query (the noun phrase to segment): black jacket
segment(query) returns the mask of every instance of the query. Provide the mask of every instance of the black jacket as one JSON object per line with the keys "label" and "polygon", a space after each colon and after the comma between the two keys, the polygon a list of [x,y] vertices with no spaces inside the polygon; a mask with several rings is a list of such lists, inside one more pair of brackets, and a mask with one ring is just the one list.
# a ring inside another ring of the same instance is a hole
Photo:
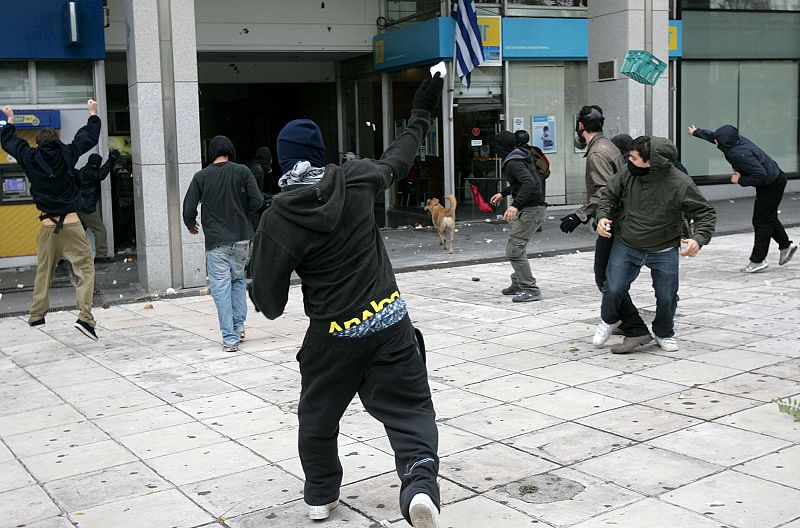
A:
{"label": "black jacket", "polygon": [[695,136],[713,143],[717,140],[717,148],[722,151],[727,161],[741,176],[739,183],[742,186],[752,186],[757,187],[769,185],[775,181],[781,173],[781,169],[774,160],[761,149],[744,136],[740,136],[737,128],[731,125],[725,125],[714,131],[698,129],[694,132]]}
{"label": "black jacket", "polygon": [[546,205],[542,189],[542,184],[539,177],[534,177],[536,171],[531,154],[526,150],[517,147],[502,161],[502,176],[510,184],[500,192],[504,196],[512,195],[513,200],[511,205],[519,210],[532,206],[542,206]]}
{"label": "black jacket", "polygon": [[80,204],[78,210],[79,212],[89,214],[94,213],[96,209],[96,205],[99,200],[101,191],[101,183],[108,175],[114,163],[120,157],[112,153],[106,162],[98,168],[87,163],[78,173],[77,182],[80,188]]}
{"label": "black jacket", "polygon": [[25,140],[16,136],[14,124],[6,124],[0,133],[0,142],[4,150],[16,159],[25,172],[31,185],[32,198],[40,212],[55,215],[62,215],[78,211],[80,206],[80,194],[75,176],[74,167],[79,157],[97,145],[101,128],[101,120],[96,116],[90,116],[85,126],[78,130],[70,144],[65,144],[60,141],[50,141],[33,149]]}
{"label": "black jacket", "polygon": [[[196,173],[185,195],[183,206],[183,217],[185,225],[190,229],[196,225],[198,203],[202,203],[201,222],[207,250],[224,245],[252,239],[253,229],[248,216],[262,205],[262,193],[258,191],[255,179],[252,173],[246,166],[230,161],[210,165]],[[209,158],[213,160],[222,152],[235,154],[233,146],[225,136],[216,136],[211,142],[209,149]]]}
{"label": "black jacket", "polygon": [[407,127],[387,149],[380,160],[363,159],[347,161],[342,166],[328,165],[321,181],[313,185],[295,185],[285,189],[273,199],[272,205],[263,215],[254,240],[251,264],[252,283],[249,296],[258,310],[271,320],[281,316],[287,302],[291,275],[294,270],[301,279],[305,311],[311,321],[311,329],[316,332],[331,333],[366,320],[400,295],[390,261],[374,216],[375,193],[388,188],[406,175],[428,130],[430,113],[413,109]]}

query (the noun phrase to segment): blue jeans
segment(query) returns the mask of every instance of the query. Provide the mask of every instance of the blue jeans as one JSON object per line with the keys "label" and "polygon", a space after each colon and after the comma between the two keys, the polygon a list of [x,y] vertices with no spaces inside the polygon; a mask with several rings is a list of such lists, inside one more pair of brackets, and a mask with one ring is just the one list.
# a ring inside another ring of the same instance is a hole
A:
{"label": "blue jeans", "polygon": [[219,246],[207,251],[207,272],[209,279],[211,293],[217,309],[219,322],[224,346],[230,346],[237,345],[240,340],[239,333],[244,330],[244,325],[247,315],[246,292],[245,267],[248,260],[250,247],[248,242]]}
{"label": "blue jeans", "polygon": [[612,324],[620,320],[623,301],[628,293],[631,285],[638,276],[643,265],[650,268],[656,299],[656,316],[652,325],[653,333],[660,338],[674,337],[674,317],[678,300],[679,274],[679,252],[677,247],[664,252],[648,253],[637,250],[618,241],[614,241],[606,272],[606,286],[603,296],[601,311],[601,317],[604,322]]}

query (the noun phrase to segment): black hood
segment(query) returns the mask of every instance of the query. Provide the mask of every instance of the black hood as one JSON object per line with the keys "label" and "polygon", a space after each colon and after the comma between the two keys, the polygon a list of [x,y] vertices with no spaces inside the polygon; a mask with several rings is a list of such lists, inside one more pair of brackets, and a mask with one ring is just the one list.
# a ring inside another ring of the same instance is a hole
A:
{"label": "black hood", "polygon": [[319,183],[312,185],[294,185],[285,187],[273,200],[271,208],[275,213],[285,218],[291,223],[313,231],[328,233],[333,231],[339,223],[345,203],[346,178],[341,167],[334,165],[327,165],[325,169],[325,173]]}
{"label": "black hood", "polygon": [[253,158],[253,161],[265,165],[269,165],[272,159],[271,148],[264,146],[257,149]]}
{"label": "black hood", "polygon": [[236,152],[233,144],[230,139],[225,136],[219,135],[211,139],[208,150],[208,162],[213,163],[216,158],[220,156],[227,155],[230,162],[236,162]]}
{"label": "black hood", "polygon": [[509,161],[516,159],[526,161],[532,163],[532,156],[529,150],[521,147],[513,149],[510,153],[505,156],[502,163],[504,165]]}
{"label": "black hood", "polygon": [[728,149],[736,145],[740,140],[738,129],[730,124],[726,124],[719,128],[714,132],[714,136],[718,144],[718,148],[724,149]]}
{"label": "black hood", "polygon": [[502,131],[496,135],[494,139],[495,151],[503,160],[517,147],[516,139],[514,133],[507,131]]}

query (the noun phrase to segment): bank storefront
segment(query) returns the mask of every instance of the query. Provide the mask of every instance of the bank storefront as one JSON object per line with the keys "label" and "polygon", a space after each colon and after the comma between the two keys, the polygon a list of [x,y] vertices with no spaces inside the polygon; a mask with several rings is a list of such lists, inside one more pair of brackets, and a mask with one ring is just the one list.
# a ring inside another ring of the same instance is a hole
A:
{"label": "bank storefront", "polygon": [[[426,199],[452,193],[459,200],[459,219],[494,219],[502,210],[493,210],[481,205],[499,188],[499,160],[494,153],[493,140],[498,131],[523,129],[529,132],[532,144],[541,148],[550,162],[551,173],[546,186],[548,204],[557,205],[581,203],[585,194],[583,153],[573,146],[574,116],[588,100],[587,71],[588,41],[588,20],[581,18],[516,18],[493,16],[478,16],[488,63],[474,71],[469,89],[449,74],[448,83],[452,91],[452,110],[446,104],[436,110],[429,135],[407,181],[398,185],[388,197],[390,225],[407,223],[420,213]],[[392,96],[382,98],[392,104],[382,106],[382,119],[390,121],[391,140],[401,130],[416,88],[429,73],[429,67],[441,60],[452,61],[454,22],[450,17],[440,17],[374,37],[373,69],[388,76],[391,86],[382,90]],[[674,29],[671,59],[680,54],[680,22],[670,22]],[[623,132],[614,116],[607,116],[605,133],[612,135]],[[452,118],[452,136],[447,127]]]}

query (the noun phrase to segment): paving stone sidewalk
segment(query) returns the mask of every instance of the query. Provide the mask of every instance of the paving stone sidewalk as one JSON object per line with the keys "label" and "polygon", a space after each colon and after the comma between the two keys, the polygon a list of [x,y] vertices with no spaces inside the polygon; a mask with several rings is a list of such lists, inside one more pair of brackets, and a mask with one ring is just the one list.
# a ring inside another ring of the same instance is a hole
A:
{"label": "paving stone sidewalk", "polygon": [[[800,528],[800,423],[779,412],[772,398],[800,395],[800,255],[788,266],[778,267],[774,247],[768,272],[746,276],[738,271],[750,252],[751,234],[718,237],[695,259],[683,259],[677,322],[678,353],[666,353],[654,346],[634,355],[616,356],[589,343],[598,318],[599,296],[593,284],[591,252],[531,260],[545,300],[517,305],[497,293],[507,284],[510,267],[503,263],[399,274],[398,278],[413,319],[426,336],[431,387],[439,420],[443,527],[562,528]],[[49,313],[46,326],[31,330],[21,317],[0,319],[0,527],[53,528],[327,527],[332,528],[402,527],[392,453],[382,427],[355,401],[341,422],[340,453],[344,468],[343,503],[325,523],[309,522],[302,501],[302,474],[296,447],[299,376],[295,356],[306,326],[299,287],[292,288],[286,315],[272,322],[251,311],[246,344],[237,355],[221,351],[214,305],[208,296],[97,309],[101,342],[92,343],[72,328],[75,312]],[[632,289],[633,299],[651,320],[655,303],[646,269]],[[789,233],[800,240],[800,228]]]}

